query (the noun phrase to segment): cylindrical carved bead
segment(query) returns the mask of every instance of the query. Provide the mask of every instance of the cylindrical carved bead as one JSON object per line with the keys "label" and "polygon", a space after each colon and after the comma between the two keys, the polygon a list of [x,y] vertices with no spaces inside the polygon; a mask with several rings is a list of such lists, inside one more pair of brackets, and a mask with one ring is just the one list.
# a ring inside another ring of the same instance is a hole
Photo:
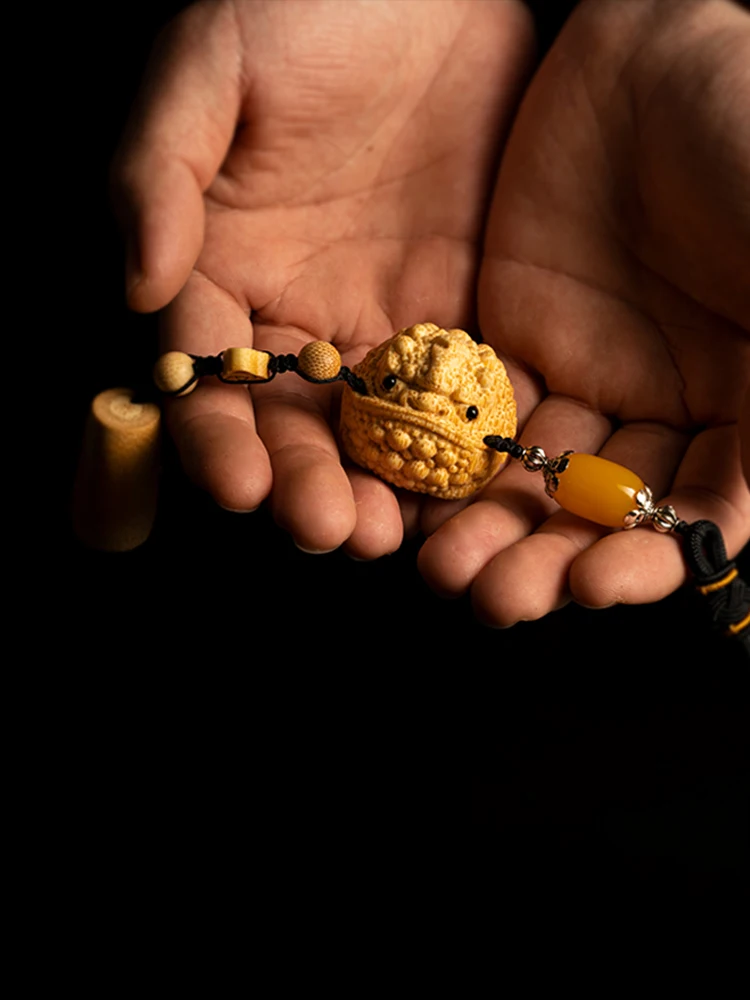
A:
{"label": "cylindrical carved bead", "polygon": [[341,358],[339,352],[333,344],[321,341],[314,341],[303,346],[298,358],[298,370],[308,377],[317,381],[323,381],[337,377],[341,368]]}
{"label": "cylindrical carved bead", "polygon": [[86,425],[73,496],[73,528],[79,539],[89,547],[103,551],[118,552],[131,550],[145,541],[149,535],[156,515],[158,489],[160,408],[154,403],[133,403],[133,390],[121,388],[103,391],[93,401]]}
{"label": "cylindrical carved bead", "polygon": [[268,379],[268,367],[269,357],[267,353],[251,348],[243,347],[241,348],[227,348],[222,355],[222,380],[229,381],[245,382],[252,381],[262,381]]}
{"label": "cylindrical carved bead", "polygon": [[186,353],[178,351],[172,351],[164,354],[157,361],[153,370],[153,378],[157,387],[162,392],[178,396],[185,396],[194,390],[198,381],[192,381],[194,374],[193,359]]}
{"label": "cylindrical carved bead", "polygon": [[553,497],[564,509],[596,523],[612,527],[623,527],[625,517],[636,505],[635,495],[644,488],[644,483],[636,474],[622,466],[597,456],[575,453],[570,455],[565,471],[558,475],[558,486]]}

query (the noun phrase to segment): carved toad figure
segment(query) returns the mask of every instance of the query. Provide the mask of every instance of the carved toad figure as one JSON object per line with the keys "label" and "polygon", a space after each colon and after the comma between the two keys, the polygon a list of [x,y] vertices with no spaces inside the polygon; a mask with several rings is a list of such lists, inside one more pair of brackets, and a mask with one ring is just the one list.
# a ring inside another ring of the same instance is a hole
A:
{"label": "carved toad figure", "polygon": [[489,450],[482,440],[489,434],[512,437],[516,430],[516,407],[512,388],[503,364],[488,345],[475,343],[467,333],[459,329],[444,330],[432,323],[422,323],[399,331],[394,337],[370,351],[353,372],[365,383],[367,393],[359,393],[346,386],[342,397],[341,432],[343,447],[353,460],[394,485],[446,499],[461,499],[482,488],[499,470],[508,456]]}

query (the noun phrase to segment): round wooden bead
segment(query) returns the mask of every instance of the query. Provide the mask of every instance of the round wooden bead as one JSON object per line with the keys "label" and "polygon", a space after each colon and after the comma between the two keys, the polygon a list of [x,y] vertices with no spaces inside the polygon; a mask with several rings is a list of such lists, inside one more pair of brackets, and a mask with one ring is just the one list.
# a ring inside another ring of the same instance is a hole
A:
{"label": "round wooden bead", "polygon": [[322,381],[337,378],[341,368],[341,357],[335,346],[329,342],[313,341],[303,347],[298,357],[297,370],[312,379]]}
{"label": "round wooden bead", "polygon": [[[194,374],[193,360],[188,354],[178,351],[172,351],[164,354],[157,361],[153,370],[153,379],[160,391],[178,396],[185,396],[196,388],[197,380],[188,385]],[[187,387],[181,391],[182,387]]]}

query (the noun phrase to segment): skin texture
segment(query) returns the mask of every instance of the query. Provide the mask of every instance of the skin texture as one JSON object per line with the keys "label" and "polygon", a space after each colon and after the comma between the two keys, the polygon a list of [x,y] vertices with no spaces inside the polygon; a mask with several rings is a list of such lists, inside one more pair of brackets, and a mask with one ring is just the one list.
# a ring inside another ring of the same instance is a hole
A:
{"label": "skin texture", "polygon": [[[479,290],[480,328],[506,362],[517,391],[523,444],[539,444],[552,456],[567,448],[600,454],[633,469],[685,519],[711,518],[722,528],[730,555],[735,555],[750,535],[750,494],[742,472],[738,420],[750,377],[750,299],[747,272],[750,230],[750,13],[726,0],[696,2],[596,0],[577,7],[528,90],[505,153],[491,213]],[[544,495],[541,479],[516,466],[503,471],[476,503],[458,513],[433,506],[423,513],[424,529],[433,533],[421,551],[420,568],[436,590],[450,597],[470,588],[478,617],[497,627],[540,617],[572,598],[589,607],[654,601],[670,593],[686,578],[678,541],[645,528],[612,534],[563,511]],[[750,403],[745,403],[742,451],[747,471]]]}
{"label": "skin texture", "polygon": [[[311,338],[333,341],[350,367],[399,328],[428,319],[448,328],[475,323],[475,294],[483,231],[501,147],[533,61],[533,26],[522,3],[379,0],[279,0],[233,3],[226,0],[191,6],[168,28],[155,53],[150,73],[113,170],[116,199],[129,244],[127,279],[130,306],[143,312],[163,308],[163,348],[210,355],[232,345],[295,353]],[[398,502],[392,489],[354,466],[343,469],[334,432],[339,390],[312,386],[288,376],[253,392],[207,383],[190,397],[169,405],[169,424],[187,472],[225,508],[250,511],[268,497],[275,518],[305,551],[326,551],[344,544],[352,555],[370,559],[399,548],[405,525],[416,531],[420,500],[408,494]]]}
{"label": "skin texture", "polygon": [[[471,327],[477,300],[480,330],[504,360],[517,391],[522,440],[556,454],[566,448],[597,452],[634,469],[687,520],[708,516],[720,525],[733,555],[750,536],[750,493],[742,475],[738,420],[750,375],[750,299],[746,291],[750,225],[750,14],[730,0],[593,0],[579,5],[530,85],[505,150],[485,235],[484,226],[499,154],[534,57],[529,13],[516,2],[227,2],[189,7],[163,37],[114,169],[116,197],[129,245],[129,304],[142,312],[163,308],[163,348],[206,354],[241,345],[295,354],[312,337],[334,341],[349,366],[398,328],[427,319],[444,327]],[[169,407],[170,426],[188,473],[226,508],[248,511],[268,497],[275,517],[305,550],[324,551],[343,544],[352,555],[371,559],[394,549],[417,524],[429,535],[419,559],[426,581],[447,597],[470,589],[479,618],[497,627],[539,617],[573,598],[590,607],[657,600],[684,582],[679,543],[648,528],[616,535],[560,511],[543,493],[541,479],[512,464],[473,502],[444,503],[398,494],[361,470],[341,467],[335,436],[336,393],[287,377],[252,392],[211,383]]]}

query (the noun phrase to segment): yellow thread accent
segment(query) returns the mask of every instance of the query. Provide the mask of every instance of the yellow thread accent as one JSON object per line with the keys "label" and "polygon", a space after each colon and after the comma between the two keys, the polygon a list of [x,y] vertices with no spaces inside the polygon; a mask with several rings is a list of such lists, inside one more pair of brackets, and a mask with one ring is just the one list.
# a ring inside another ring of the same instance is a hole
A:
{"label": "yellow thread accent", "polygon": [[736,578],[738,574],[737,568],[733,568],[727,575],[726,577],[709,585],[702,586],[697,588],[701,594],[707,594],[718,590],[729,584],[732,580]]}
{"label": "yellow thread accent", "polygon": [[737,623],[730,625],[727,630],[729,634],[734,635],[738,634],[740,632],[750,624],[750,613],[749,611],[743,620]]}

